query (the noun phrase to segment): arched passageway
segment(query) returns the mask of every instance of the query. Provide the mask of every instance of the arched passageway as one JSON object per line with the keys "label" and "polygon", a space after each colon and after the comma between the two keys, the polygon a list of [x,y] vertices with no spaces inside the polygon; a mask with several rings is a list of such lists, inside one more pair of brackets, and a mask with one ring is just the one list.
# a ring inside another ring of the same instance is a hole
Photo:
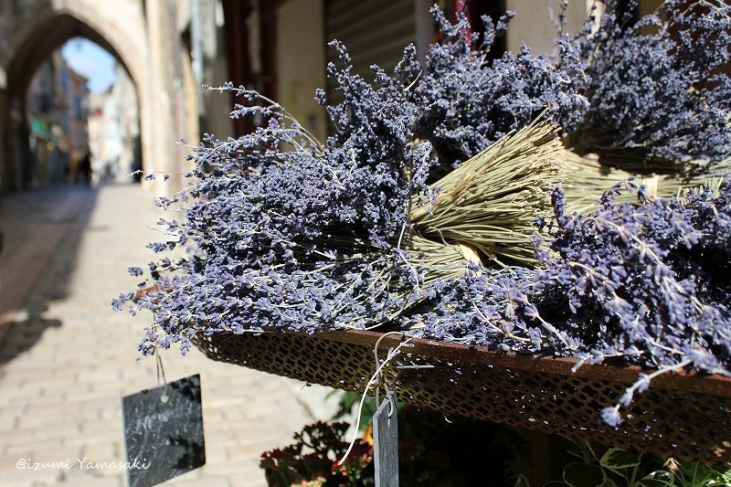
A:
{"label": "arched passageway", "polygon": [[[5,89],[0,91],[0,186],[4,191],[22,189],[28,186],[31,179],[30,163],[32,156],[29,141],[29,122],[26,118],[26,93],[34,74],[45,60],[70,39],[80,37],[89,39],[110,53],[127,72],[136,88],[138,99],[129,101],[139,105],[142,144],[146,138],[145,129],[148,110],[146,67],[147,63],[146,34],[140,2],[130,1],[115,2],[115,9],[109,9],[106,3],[81,1],[71,2],[31,1],[32,7],[16,12],[4,0],[0,0],[0,9],[12,15],[4,18],[6,33],[0,41],[0,82],[4,81]],[[143,145],[142,160],[147,155]]]}

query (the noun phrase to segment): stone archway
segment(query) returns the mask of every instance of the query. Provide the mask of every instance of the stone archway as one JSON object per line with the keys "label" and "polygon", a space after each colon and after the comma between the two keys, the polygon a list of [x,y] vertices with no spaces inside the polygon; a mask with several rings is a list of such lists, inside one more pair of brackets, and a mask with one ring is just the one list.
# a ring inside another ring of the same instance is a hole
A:
{"label": "stone archway", "polygon": [[[3,190],[22,189],[23,181],[20,171],[28,152],[28,139],[23,106],[25,93],[33,75],[40,64],[65,42],[73,37],[85,37],[104,48],[124,66],[136,86],[139,108],[143,160],[155,160],[150,151],[150,140],[154,140],[150,115],[157,111],[151,104],[150,95],[149,54],[147,29],[143,2],[136,0],[122,0],[112,4],[90,0],[34,0],[18,1],[0,0],[0,102],[0,182]],[[22,10],[13,6],[22,3]]]}

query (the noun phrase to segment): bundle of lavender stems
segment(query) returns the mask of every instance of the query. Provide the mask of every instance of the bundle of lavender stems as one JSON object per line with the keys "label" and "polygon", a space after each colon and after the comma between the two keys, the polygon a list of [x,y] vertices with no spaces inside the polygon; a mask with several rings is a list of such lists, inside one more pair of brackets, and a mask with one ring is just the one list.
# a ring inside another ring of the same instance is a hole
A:
{"label": "bundle of lavender stems", "polygon": [[[341,61],[326,70],[338,88],[339,103],[321,90],[315,95],[332,122],[332,135],[320,142],[276,102],[231,83],[217,89],[236,92],[242,100],[231,115],[267,120],[251,134],[222,141],[208,134],[190,157],[189,187],[157,203],[176,217],[159,221],[166,238],[149,246],[162,257],[129,272],[137,277],[147,274],[137,290],[120,295],[113,307],[154,312],[138,350],[145,356],[177,343],[185,354],[197,335],[284,332],[311,333],[356,329],[397,330],[408,335],[483,346],[494,350],[575,357],[578,363],[631,363],[663,372],[690,370],[731,375],[731,206],[731,185],[725,182],[731,158],[731,82],[720,68],[728,62],[731,26],[729,7],[718,1],[687,2],[667,0],[657,12],[635,22],[612,0],[599,21],[590,15],[584,29],[574,36],[558,32],[555,57],[532,54],[529,48],[488,61],[488,53],[513,16],[485,21],[483,36],[469,35],[466,16],[451,25],[436,7],[433,11],[443,39],[431,47],[422,67],[411,45],[392,74],[375,66],[373,83],[351,73],[351,59],[343,43],[331,42]],[[621,421],[620,409],[650,384],[646,373],[602,417],[612,425]],[[693,35],[676,35],[679,26]]]}

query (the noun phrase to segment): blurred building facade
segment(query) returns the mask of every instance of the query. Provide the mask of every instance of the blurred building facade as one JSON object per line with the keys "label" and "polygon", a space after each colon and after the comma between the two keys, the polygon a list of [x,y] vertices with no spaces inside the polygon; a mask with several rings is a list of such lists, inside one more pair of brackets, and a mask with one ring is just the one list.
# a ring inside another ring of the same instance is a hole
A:
{"label": "blurred building facade", "polygon": [[65,61],[56,50],[52,56],[44,61],[31,80],[26,97],[25,118],[28,122],[29,136],[30,161],[20,167],[23,172],[24,179],[34,186],[56,182],[67,181],[73,174],[76,164],[88,150],[87,110],[88,98],[87,79],[69,67]]}
{"label": "blurred building facade", "polygon": [[88,138],[93,172],[97,181],[114,182],[133,177],[133,173],[139,169],[141,158],[139,114],[136,89],[128,74],[120,64],[115,62],[115,82],[105,91],[91,94],[89,99]]}
{"label": "blurred building facade", "polygon": [[32,81],[28,91],[26,111],[26,117],[29,122],[29,138],[31,159],[24,169],[28,172],[27,176],[37,183],[55,173],[59,164],[64,164],[58,160],[56,140],[60,121],[56,96],[55,76],[56,68],[49,58],[41,66]]}
{"label": "blurred building facade", "polygon": [[[135,109],[114,122],[122,137],[137,138],[132,164],[139,164],[145,173],[170,173],[173,181],[157,187],[160,193],[180,190],[190,163],[184,158],[191,150],[181,139],[194,146],[205,132],[223,140],[251,129],[251,122],[230,119],[228,115],[235,102],[231,95],[202,89],[201,85],[220,86],[228,81],[257,90],[287,107],[299,122],[318,137],[325,138],[329,131],[325,112],[313,101],[316,88],[326,87],[325,64],[335,53],[325,45],[332,38],[345,42],[353,59],[355,71],[365,73],[374,62],[389,71],[400,58],[405,46],[413,42],[421,56],[435,39],[435,26],[429,11],[435,0],[118,0],[112,3],[89,0],[0,0],[0,190],[24,189],[33,180],[26,166],[32,163],[31,133],[34,129],[25,105],[34,74],[62,44],[79,35],[96,43],[112,54],[129,79],[128,87],[115,88],[106,106],[95,105],[91,122],[100,122],[95,114]],[[516,51],[523,40],[536,52],[552,51],[556,29],[548,16],[549,7],[557,8],[557,0],[470,0],[470,16],[476,18],[481,14],[498,15],[508,10],[517,11],[502,48]],[[593,0],[573,0],[569,5],[567,31],[579,29]],[[449,13],[461,9],[462,0],[437,0],[439,6]],[[643,0],[643,9],[649,10],[661,0]],[[120,171],[125,171],[130,160],[118,161]],[[127,126],[131,119],[137,128]]]}

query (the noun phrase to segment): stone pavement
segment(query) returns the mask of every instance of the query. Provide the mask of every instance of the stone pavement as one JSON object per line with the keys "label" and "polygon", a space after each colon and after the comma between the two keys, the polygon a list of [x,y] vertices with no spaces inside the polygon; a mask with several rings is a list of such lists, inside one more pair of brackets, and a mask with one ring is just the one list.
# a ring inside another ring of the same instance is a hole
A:
{"label": "stone pavement", "polygon": [[[126,486],[126,471],[113,468],[79,468],[79,461],[113,464],[125,461],[121,397],[158,385],[154,359],[137,360],[137,346],[147,323],[144,317],[111,311],[110,301],[121,292],[134,289],[136,281],[125,272],[130,265],[145,266],[154,256],[144,245],[157,239],[153,225],[162,212],[153,205],[154,196],[139,185],[118,185],[91,189],[63,186],[7,195],[2,201],[0,229],[5,235],[4,249],[0,257],[0,449],[0,487],[69,484],[77,486]],[[292,434],[316,419],[328,419],[335,410],[335,399],[325,399],[328,389],[227,364],[210,361],[195,349],[184,358],[174,348],[161,355],[168,382],[199,373],[201,378],[207,465],[166,483],[172,485],[264,487],[266,483],[257,462],[262,451],[292,443]],[[40,465],[38,470],[22,469],[23,462]]]}

